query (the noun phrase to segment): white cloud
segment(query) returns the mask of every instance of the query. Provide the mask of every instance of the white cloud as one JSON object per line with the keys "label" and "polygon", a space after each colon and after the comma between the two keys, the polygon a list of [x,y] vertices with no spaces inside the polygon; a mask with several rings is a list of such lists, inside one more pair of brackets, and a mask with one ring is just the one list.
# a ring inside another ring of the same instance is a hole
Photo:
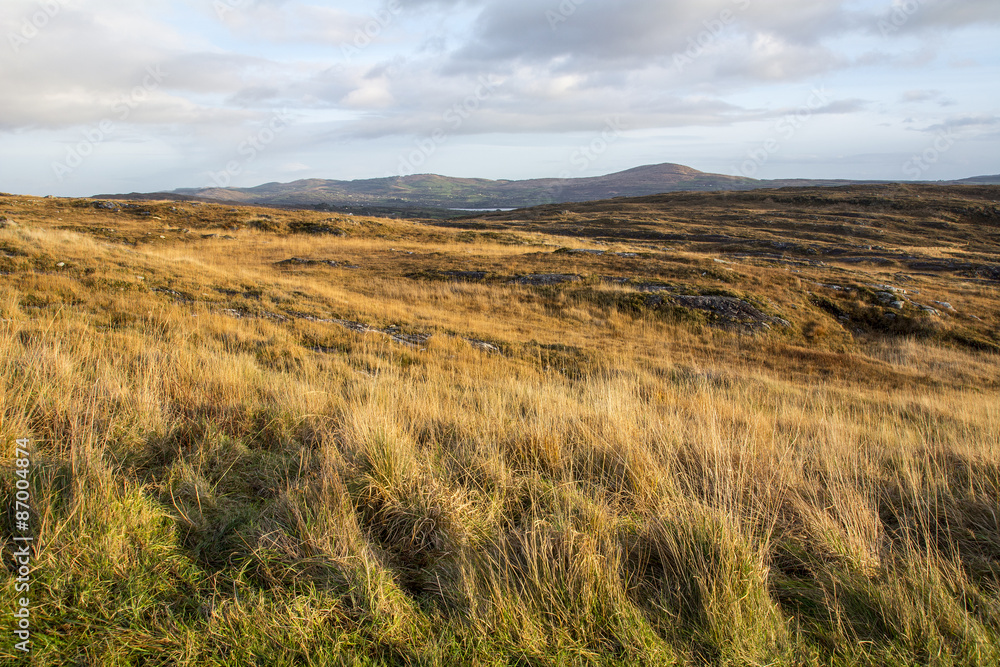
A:
{"label": "white cloud", "polygon": [[[362,153],[364,142],[384,139],[406,142],[442,127],[451,136],[503,136],[505,144],[533,145],[538,136],[598,131],[614,115],[634,130],[737,127],[779,116],[818,83],[835,78],[837,95],[825,111],[869,124],[870,100],[880,97],[884,115],[897,106],[925,127],[946,123],[967,128],[990,126],[1000,110],[984,96],[959,96],[953,89],[956,79],[996,79],[1000,5],[996,0],[928,0],[896,6],[872,0],[588,0],[578,3],[555,0],[226,0],[233,9],[218,15],[211,0],[50,0],[58,9],[47,16],[37,0],[5,0],[0,11],[0,136],[17,132],[47,146],[53,133],[73,138],[88,126],[108,118],[159,145],[174,145],[179,165],[187,154],[223,155],[278,108],[303,113],[300,147],[325,142]],[[163,80],[136,99],[152,66],[165,74]],[[915,112],[949,105],[949,117],[924,118]],[[903,11],[897,30],[884,31],[880,22]],[[483,76],[499,83],[486,96],[477,95]],[[273,165],[277,171],[300,160],[286,159]],[[974,30],[978,40],[961,38]]]}

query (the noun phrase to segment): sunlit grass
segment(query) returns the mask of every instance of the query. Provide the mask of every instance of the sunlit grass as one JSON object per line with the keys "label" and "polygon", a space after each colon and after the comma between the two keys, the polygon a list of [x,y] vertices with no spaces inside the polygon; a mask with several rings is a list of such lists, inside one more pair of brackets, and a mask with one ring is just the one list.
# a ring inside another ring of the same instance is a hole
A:
{"label": "sunlit grass", "polygon": [[[83,208],[76,231],[61,230],[37,210],[0,233],[7,264],[0,282],[0,434],[5,442],[29,436],[35,444],[33,493],[38,541],[34,664],[328,665],[333,664],[994,665],[1000,663],[1000,421],[998,356],[930,337],[851,335],[809,303],[800,278],[779,269],[743,266],[728,288],[770,300],[793,327],[754,335],[620,304],[637,289],[594,282],[553,288],[426,279],[419,271],[437,267],[520,273],[597,273],[590,259],[549,254],[563,242],[533,233],[531,246],[456,241],[457,231],[398,221],[340,220],[347,237],[227,230],[229,209],[206,206],[198,238],[178,232],[134,245],[88,233],[86,226],[110,226]],[[421,346],[304,318],[302,314],[432,334]],[[698,253],[680,253],[657,271],[711,289]],[[115,222],[124,235],[197,227],[189,220]],[[289,257],[330,259],[360,268],[276,266]],[[0,477],[5,499],[14,491],[8,458]],[[201,231],[217,229],[238,239],[200,239]],[[822,321],[827,333],[803,333],[808,320]],[[984,305],[997,297],[995,289],[976,288]],[[14,581],[7,577],[2,594],[14,598]]]}

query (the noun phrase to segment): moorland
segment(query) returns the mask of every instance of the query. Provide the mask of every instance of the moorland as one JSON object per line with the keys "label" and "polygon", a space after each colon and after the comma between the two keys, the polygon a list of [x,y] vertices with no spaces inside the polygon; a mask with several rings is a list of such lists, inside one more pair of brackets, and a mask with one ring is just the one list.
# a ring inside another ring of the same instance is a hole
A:
{"label": "moorland", "polygon": [[[36,543],[32,618],[36,665],[328,665],[332,664],[523,665],[997,665],[1000,661],[1000,194],[998,186],[857,185],[849,187],[682,193],[547,206],[446,220],[404,220],[188,201],[134,201],[0,196],[0,433],[6,446],[23,437],[32,441],[31,495]],[[5,448],[0,484],[5,502],[15,495],[14,460]],[[0,527],[6,551],[15,528],[9,511]],[[14,575],[2,580],[4,600],[15,599]],[[0,657],[17,657],[5,640]]]}

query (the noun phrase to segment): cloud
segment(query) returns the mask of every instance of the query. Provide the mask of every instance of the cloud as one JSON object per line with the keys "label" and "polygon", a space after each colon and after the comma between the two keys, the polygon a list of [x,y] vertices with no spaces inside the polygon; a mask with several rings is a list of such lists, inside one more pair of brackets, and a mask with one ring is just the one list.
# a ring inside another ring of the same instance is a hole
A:
{"label": "cloud", "polygon": [[945,107],[956,106],[957,102],[946,97],[942,91],[938,90],[928,90],[918,89],[903,92],[899,100],[902,104],[911,105],[927,103],[934,103],[940,107]]}
{"label": "cloud", "polygon": [[[566,131],[596,122],[614,107],[637,116],[637,125],[693,118],[677,100],[694,91],[714,95],[717,104],[707,106],[702,123],[732,122],[723,97],[727,92],[767,83],[802,82],[859,65],[828,40],[872,28],[879,15],[861,11],[845,0],[709,0],[704,2],[651,0],[546,0],[396,0],[359,7],[357,3],[314,3],[291,0],[227,0],[229,9],[216,17],[211,3],[188,2],[247,42],[227,49],[212,47],[211,40],[155,18],[170,2],[112,0],[61,0],[63,8],[20,54],[0,54],[0,85],[7,92],[0,104],[1,127],[60,127],[95,121],[141,80],[146,66],[162,67],[170,76],[131,122],[212,122],[238,119],[244,111],[286,105],[376,113],[357,125],[402,130],[424,126],[468,94],[479,76],[490,73],[509,82],[488,104],[492,109],[464,127],[488,132],[487,118],[497,123],[494,131],[553,127],[552,116],[563,116]],[[1000,14],[999,3],[968,0],[956,8],[953,2],[925,0],[908,20],[917,25],[959,26],[994,21]],[[306,55],[298,59],[264,54],[251,43],[259,38],[275,44],[325,44],[327,58]],[[14,31],[39,5],[25,0],[9,0],[0,27]],[[427,24],[438,28],[383,60],[386,32],[412,36]],[[344,62],[340,50],[368,27],[377,34],[354,61]],[[455,12],[468,18],[447,29],[440,22]],[[439,48],[426,50],[428,40],[441,38]],[[679,68],[678,55],[690,61]]]}
{"label": "cloud", "polygon": [[[219,13],[211,0],[3,0],[0,17],[0,140],[15,135],[72,138],[106,118],[130,129],[114,136],[144,137],[173,147],[178,156],[226,154],[279,108],[296,111],[301,123],[281,140],[291,147],[303,146],[338,157],[343,146],[395,141],[410,142],[440,128],[455,137],[501,137],[504,144],[533,146],[540,134],[555,137],[598,131],[615,117],[633,132],[669,129],[672,137],[698,133],[697,128],[744,128],[781,117],[825,81],[836,82],[837,95],[814,115],[872,123],[872,90],[886,89],[878,121],[900,123],[892,114],[916,116],[918,124],[985,132],[1000,111],[986,96],[955,90],[955,80],[994,80],[1000,7],[996,0],[813,0],[343,0],[218,0],[230,9]],[[945,106],[955,114],[921,118],[920,110]],[[156,86],[146,86],[150,67],[165,74]],[[480,94],[483,79],[492,82],[486,95]],[[273,169],[300,161],[290,156]],[[879,26],[896,16],[890,31]],[[42,6],[59,7],[48,16]]]}
{"label": "cloud", "polygon": [[946,131],[963,130],[970,131],[975,134],[976,133],[986,131],[991,131],[1000,125],[1000,115],[980,114],[962,115],[950,117],[942,122],[931,125],[921,130],[930,133],[938,133]]}
{"label": "cloud", "polygon": [[338,46],[351,43],[359,33],[368,35],[369,40],[382,36],[398,18],[403,10],[402,0],[392,0],[366,13],[351,11],[309,3],[287,1],[250,3],[243,7],[240,0],[227,0],[233,5],[226,5],[226,0],[221,0],[225,9],[219,13],[219,19],[236,34],[246,39],[265,40],[272,43],[294,43],[311,42]]}
{"label": "cloud", "polygon": [[869,107],[869,102],[865,100],[855,99],[838,100],[812,110],[812,115],[835,114],[850,114],[865,110]]}
{"label": "cloud", "polygon": [[758,33],[741,48],[731,49],[719,56],[707,60],[711,75],[717,79],[767,81],[794,81],[825,74],[846,65],[847,61],[826,47],[786,41],[773,34]]}
{"label": "cloud", "polygon": [[453,56],[456,68],[463,63],[516,61],[521,62],[561,62],[561,67],[592,68],[596,62],[601,67],[634,67],[665,62],[673,56],[705,41],[716,43],[735,37],[752,46],[767,42],[805,48],[797,53],[800,59],[805,52],[821,53],[815,47],[823,38],[843,33],[861,21],[841,0],[821,0],[809,3],[791,2],[784,0],[710,0],[706,2],[665,2],[661,0],[626,0],[614,3],[589,1],[579,4],[572,1],[540,3],[530,0],[514,0],[506,3],[488,2],[473,27],[473,38]]}
{"label": "cloud", "polygon": [[940,90],[910,90],[905,92],[900,96],[900,101],[904,103],[916,103],[932,101],[939,99],[942,94]]}
{"label": "cloud", "polygon": [[1000,5],[994,0],[916,0],[906,3],[896,0],[889,11],[881,17],[892,25],[898,25],[901,21],[900,32],[923,30],[950,30],[977,25],[1000,25]]}
{"label": "cloud", "polygon": [[277,169],[283,173],[296,173],[310,171],[311,166],[299,162],[282,163]]}

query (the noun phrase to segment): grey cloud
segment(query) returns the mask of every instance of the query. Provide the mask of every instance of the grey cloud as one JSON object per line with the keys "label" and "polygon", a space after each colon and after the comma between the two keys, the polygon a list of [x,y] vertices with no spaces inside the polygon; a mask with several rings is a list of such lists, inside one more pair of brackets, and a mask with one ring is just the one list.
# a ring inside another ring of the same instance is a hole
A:
{"label": "grey cloud", "polygon": [[824,0],[808,3],[779,0],[715,0],[700,3],[656,0],[627,0],[615,3],[590,0],[581,4],[550,2],[542,4],[527,0],[488,4],[475,26],[475,39],[457,54],[457,58],[489,60],[542,60],[568,56],[586,61],[609,59],[629,61],[669,56],[690,46],[706,33],[714,38],[733,33],[753,36],[759,34],[772,35],[782,41],[800,44],[814,44],[820,37],[845,31],[860,20],[845,9],[843,0]]}
{"label": "grey cloud", "polygon": [[876,27],[881,34],[889,36],[902,35],[921,30],[943,30],[967,27],[974,25],[995,25],[1000,23],[1000,4],[993,0],[913,0],[908,3],[895,4],[879,16]]}
{"label": "grey cloud", "polygon": [[923,129],[924,132],[935,133],[946,131],[965,129],[977,130],[990,129],[1000,126],[1000,116],[987,114],[973,114],[971,115],[964,115],[950,118],[940,123],[931,125]]}
{"label": "grey cloud", "polygon": [[[115,51],[120,57],[105,69],[88,69],[85,64],[110,60],[108,53],[94,53],[90,59],[77,55],[74,64],[67,63],[73,55],[49,51],[41,54],[38,60],[51,63],[51,74],[44,77],[33,76],[30,68],[11,68],[0,70],[0,86],[6,91],[0,98],[0,127],[11,129],[22,127],[57,128],[95,122],[107,117],[126,117],[130,123],[190,123],[225,117],[231,120],[240,114],[223,106],[207,107],[195,99],[228,96],[230,106],[248,106],[251,99],[264,100],[263,90],[273,90],[272,98],[278,93],[266,82],[279,79],[294,80],[295,69],[255,58],[220,54],[191,54],[175,55],[141,47],[135,48],[127,58],[121,58],[127,47],[118,45]],[[129,107],[131,113],[120,112],[123,103]]]}
{"label": "grey cloud", "polygon": [[729,50],[719,57],[707,59],[703,69],[711,69],[703,74],[732,79],[766,81],[777,81],[798,80],[819,75],[847,65],[848,60],[821,46],[787,42],[772,36],[759,35],[740,48]]}
{"label": "grey cloud", "polygon": [[717,99],[705,98],[686,99],[671,95],[624,99],[599,89],[583,91],[564,99],[546,98],[545,91],[531,90],[529,85],[515,80],[509,80],[497,86],[496,91],[481,102],[468,94],[477,84],[470,80],[464,90],[459,87],[447,94],[443,92],[424,102],[408,95],[407,91],[393,90],[401,102],[399,110],[369,115],[343,127],[345,135],[370,138],[391,135],[427,135],[439,129],[450,135],[502,132],[519,133],[543,133],[587,132],[601,129],[611,117],[620,117],[627,128],[636,130],[658,127],[709,126],[730,124],[755,117],[758,113]]}
{"label": "grey cloud", "polygon": [[941,91],[935,90],[913,90],[904,92],[901,96],[901,101],[905,103],[915,103],[931,101],[938,99],[942,95]]}
{"label": "grey cloud", "polygon": [[866,100],[858,99],[848,99],[835,101],[811,111],[814,115],[833,114],[847,114],[862,111],[868,108],[869,104]]}
{"label": "grey cloud", "polygon": [[219,17],[235,33],[272,42],[281,43],[308,41],[334,44],[347,43],[372,17],[360,14],[351,13],[318,5],[295,2],[276,2],[272,3],[258,3],[225,11]]}
{"label": "grey cloud", "polygon": [[265,102],[272,101],[279,97],[280,91],[277,87],[269,86],[255,86],[242,89],[235,94],[226,99],[227,104],[243,107],[258,106]]}
{"label": "grey cloud", "polygon": [[[70,0],[63,13],[21,52],[0,48],[0,131],[69,128],[99,122],[144,79],[146,66],[159,66],[169,76],[127,116],[135,132],[168,139],[186,151],[233,145],[275,107],[309,111],[302,128],[285,136],[304,145],[426,135],[439,127],[453,135],[591,132],[602,128],[609,117],[619,116],[628,129],[720,127],[779,118],[795,100],[794,82],[807,97],[809,85],[832,74],[858,73],[868,77],[937,62],[951,30],[1000,23],[1000,3],[995,0],[920,0],[897,34],[910,40],[882,39],[878,25],[889,5],[837,0],[505,0],[398,0],[402,9],[365,50],[345,59],[339,47],[353,39],[386,1],[260,0],[226,14],[221,25],[210,0],[182,0],[206,23],[183,26],[164,22],[177,3],[166,0]],[[970,133],[997,129],[996,108],[966,110],[927,129],[960,128]],[[865,112],[870,103],[853,96],[869,94],[871,80],[811,113],[833,115]],[[4,0],[0,32],[14,29],[24,15],[37,9],[36,0]],[[947,104],[944,92],[914,89],[897,101],[909,115],[922,103]],[[456,125],[454,119],[476,90],[483,75],[503,82]],[[936,86],[951,92],[945,80],[911,85]],[[679,53],[690,60],[678,66]]]}

